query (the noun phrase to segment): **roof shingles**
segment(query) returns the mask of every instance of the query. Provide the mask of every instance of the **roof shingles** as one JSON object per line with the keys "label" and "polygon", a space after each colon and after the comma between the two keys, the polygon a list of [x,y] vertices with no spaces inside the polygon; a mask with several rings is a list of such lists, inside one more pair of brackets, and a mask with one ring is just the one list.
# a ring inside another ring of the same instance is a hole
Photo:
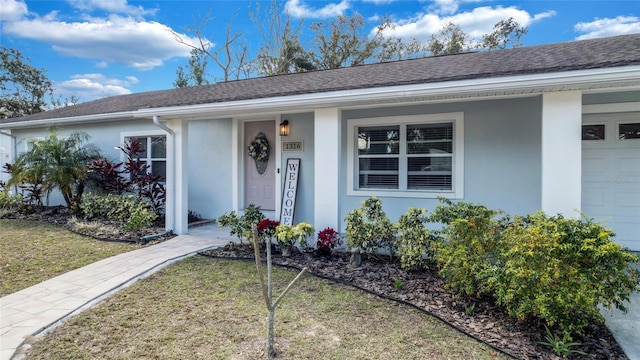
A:
{"label": "roof shingles", "polygon": [[460,80],[498,77],[634,65],[640,65],[640,34],[613,37],[502,50],[459,54],[374,64],[327,70],[225,82],[209,85],[148,92],[110,97],[18,118],[0,120],[1,123],[127,112],[147,108],[179,106],[257,99],[263,98],[400,85],[423,84]]}

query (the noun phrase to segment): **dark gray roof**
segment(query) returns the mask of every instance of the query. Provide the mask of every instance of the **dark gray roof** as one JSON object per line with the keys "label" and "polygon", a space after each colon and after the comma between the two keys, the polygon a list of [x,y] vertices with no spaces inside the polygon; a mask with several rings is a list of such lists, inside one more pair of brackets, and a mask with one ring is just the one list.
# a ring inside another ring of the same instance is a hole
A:
{"label": "dark gray roof", "polygon": [[401,85],[424,84],[457,80],[479,79],[517,75],[536,74],[588,69],[640,65],[640,33],[613,37],[492,51],[478,52],[373,64],[328,70],[225,82],[210,85],[140,93],[110,97],[19,118],[7,119],[0,122],[39,120],[124,112],[148,108],[165,107],[224,102],[283,96]]}

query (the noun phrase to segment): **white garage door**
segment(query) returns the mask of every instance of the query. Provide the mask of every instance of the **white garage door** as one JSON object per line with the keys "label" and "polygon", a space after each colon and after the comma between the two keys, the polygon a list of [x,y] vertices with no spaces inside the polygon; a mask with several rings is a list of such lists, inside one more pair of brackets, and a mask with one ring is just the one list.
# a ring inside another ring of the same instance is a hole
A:
{"label": "white garage door", "polygon": [[640,251],[640,114],[628,114],[590,115],[584,118],[582,132],[583,161],[582,166],[582,211],[587,216],[593,218],[616,233],[616,242],[635,251]]}

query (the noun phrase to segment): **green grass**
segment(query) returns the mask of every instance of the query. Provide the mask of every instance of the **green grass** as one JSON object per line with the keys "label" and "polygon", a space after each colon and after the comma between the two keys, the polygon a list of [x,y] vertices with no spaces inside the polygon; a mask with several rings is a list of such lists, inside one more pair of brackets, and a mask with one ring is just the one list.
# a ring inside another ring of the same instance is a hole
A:
{"label": "green grass", "polygon": [[[266,342],[266,309],[253,263],[195,256],[172,265],[110,298],[96,307],[77,316],[33,344],[28,359],[252,359],[265,358]],[[507,358],[488,347],[458,332],[436,319],[415,309],[376,297],[355,289],[305,275],[294,287],[276,311],[276,349],[279,359],[481,359]],[[274,269],[275,289],[281,291],[297,273],[289,270]]]}
{"label": "green grass", "polygon": [[18,291],[69,271],[111,256],[136,249],[140,246],[135,244],[101,242],[88,237],[75,234],[53,225],[31,221],[0,219],[0,292],[2,296]]}

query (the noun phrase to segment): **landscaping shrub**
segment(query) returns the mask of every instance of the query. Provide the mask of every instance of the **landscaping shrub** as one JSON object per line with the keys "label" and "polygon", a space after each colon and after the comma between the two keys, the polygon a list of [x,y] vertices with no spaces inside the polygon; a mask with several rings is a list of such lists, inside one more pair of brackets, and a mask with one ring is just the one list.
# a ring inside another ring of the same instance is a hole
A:
{"label": "landscaping shrub", "polygon": [[[236,235],[240,241],[241,245],[243,239],[249,239],[252,235],[252,226],[258,224],[262,220],[266,218],[260,210],[260,207],[254,204],[250,204],[244,211],[243,215],[239,216],[235,211],[231,211],[229,214],[225,213],[216,220],[220,228],[226,227],[230,227],[230,235]],[[253,242],[249,241],[250,245]]]}
{"label": "landscaping shrub", "polygon": [[[18,155],[11,169],[9,185],[26,186],[29,191],[38,196],[38,201],[41,202],[39,194],[35,191],[43,190],[47,197],[56,187],[60,192],[67,207],[75,213],[79,211],[80,204],[84,189],[84,183],[87,178],[87,170],[86,165],[88,161],[99,157],[99,151],[97,147],[91,144],[84,144],[90,137],[84,132],[74,132],[63,138],[59,137],[55,129],[51,129],[47,138],[43,139],[33,139],[29,150]],[[40,183],[42,188],[37,188]]]}
{"label": "landscaping shrub", "polygon": [[3,191],[0,191],[0,208],[3,209],[9,209],[17,207],[21,204],[22,204],[22,196],[18,194],[12,194],[8,191],[7,190]]}
{"label": "landscaping shrub", "polygon": [[393,258],[396,248],[394,225],[391,223],[382,209],[382,202],[373,196],[368,199],[363,201],[361,209],[355,209],[344,218],[347,224],[346,231],[347,243],[350,247],[359,249],[371,255],[376,255],[381,247],[386,250],[391,258]]}
{"label": "landscaping shrub", "polygon": [[[10,180],[8,183],[2,182],[2,188],[4,192],[11,187],[19,188],[22,196],[22,204],[27,205],[31,204],[39,206],[43,206],[42,199],[44,195],[44,175],[40,172],[31,172],[27,174],[23,172],[18,182],[17,180],[12,184]],[[12,164],[6,163],[3,166],[3,172],[12,176],[15,168]]]}
{"label": "landscaping shrub", "polygon": [[[624,303],[634,291],[640,291],[640,272],[629,266],[639,258],[614,242],[612,231],[588,219],[567,219],[560,215],[550,216],[540,212],[525,217],[519,216],[512,220],[501,211],[466,202],[454,202],[441,198],[440,203],[428,217],[424,209],[409,208],[393,227],[386,219],[379,200],[374,197],[362,202],[362,208],[351,211],[345,218],[348,246],[373,254],[386,245],[398,252],[403,269],[413,270],[424,267],[431,252],[447,285],[456,295],[470,298],[484,296],[492,297],[512,316],[519,319],[539,319],[563,334],[555,343],[562,344],[569,352],[573,334],[581,335],[589,323],[604,321],[597,306],[614,307],[625,311]],[[429,231],[424,225],[428,222],[445,224],[441,230]]]}
{"label": "landscaping shrub", "polygon": [[140,140],[132,140],[117,148],[126,156],[125,162],[113,163],[106,159],[102,158],[93,160],[87,166],[90,178],[97,188],[100,193],[121,195],[127,193],[135,194],[137,198],[144,199],[147,201],[153,211],[159,216],[163,214],[166,201],[166,188],[162,177],[153,175],[150,170],[151,167],[144,162],[139,160],[140,156],[144,151]]}
{"label": "landscaping shrub", "polygon": [[313,226],[306,222],[302,222],[295,225],[278,224],[274,234],[278,242],[282,246],[295,246],[298,242],[300,251],[309,251],[308,237],[313,234],[315,230]]}
{"label": "landscaping shrub", "polygon": [[464,202],[454,203],[446,199],[439,199],[443,204],[438,205],[429,217],[431,221],[445,224],[444,229],[438,232],[438,240],[434,245],[434,258],[440,268],[439,272],[447,282],[447,287],[455,291],[458,295],[472,297],[491,293],[491,285],[500,265],[498,261],[504,245],[502,232],[506,218],[495,219],[502,212],[489,209],[483,206]]}
{"label": "landscaping shrub", "polygon": [[568,219],[561,216],[549,216],[541,212],[525,217],[516,217],[503,233],[508,245],[502,255],[500,274],[493,285],[495,289],[494,295],[500,305],[504,306],[510,315],[522,319],[534,316],[543,319],[548,325],[558,327],[568,339],[572,333],[580,334],[590,321],[604,321],[598,309],[598,303],[608,307],[614,306],[624,311],[623,301],[628,300],[631,293],[640,290],[640,278],[637,271],[629,267],[630,263],[638,261],[637,257],[612,241],[613,233],[609,230],[589,219]]}
{"label": "landscaping shrub", "polygon": [[396,239],[397,252],[400,257],[400,263],[402,268],[408,270],[416,270],[426,268],[427,264],[425,255],[429,258],[431,242],[429,230],[424,226],[428,220],[425,209],[421,209],[410,207],[406,213],[401,216],[395,226],[398,232]]}
{"label": "landscaping shrub", "polygon": [[87,165],[89,179],[95,186],[99,193],[121,195],[130,189],[130,185],[131,181],[125,177],[124,170],[121,168],[123,164],[122,162],[114,163],[105,158],[91,160]]}
{"label": "landscaping shrub", "polygon": [[84,215],[89,218],[98,218],[121,221],[125,222],[125,229],[130,230],[138,230],[145,227],[151,226],[158,216],[143,199],[139,199],[132,195],[113,195],[101,196],[88,194],[83,197],[81,208]]}
{"label": "landscaping shrub", "polygon": [[16,195],[12,194],[6,190],[0,190],[0,219],[11,215],[19,211],[19,208],[22,203],[22,196],[18,194]]}

